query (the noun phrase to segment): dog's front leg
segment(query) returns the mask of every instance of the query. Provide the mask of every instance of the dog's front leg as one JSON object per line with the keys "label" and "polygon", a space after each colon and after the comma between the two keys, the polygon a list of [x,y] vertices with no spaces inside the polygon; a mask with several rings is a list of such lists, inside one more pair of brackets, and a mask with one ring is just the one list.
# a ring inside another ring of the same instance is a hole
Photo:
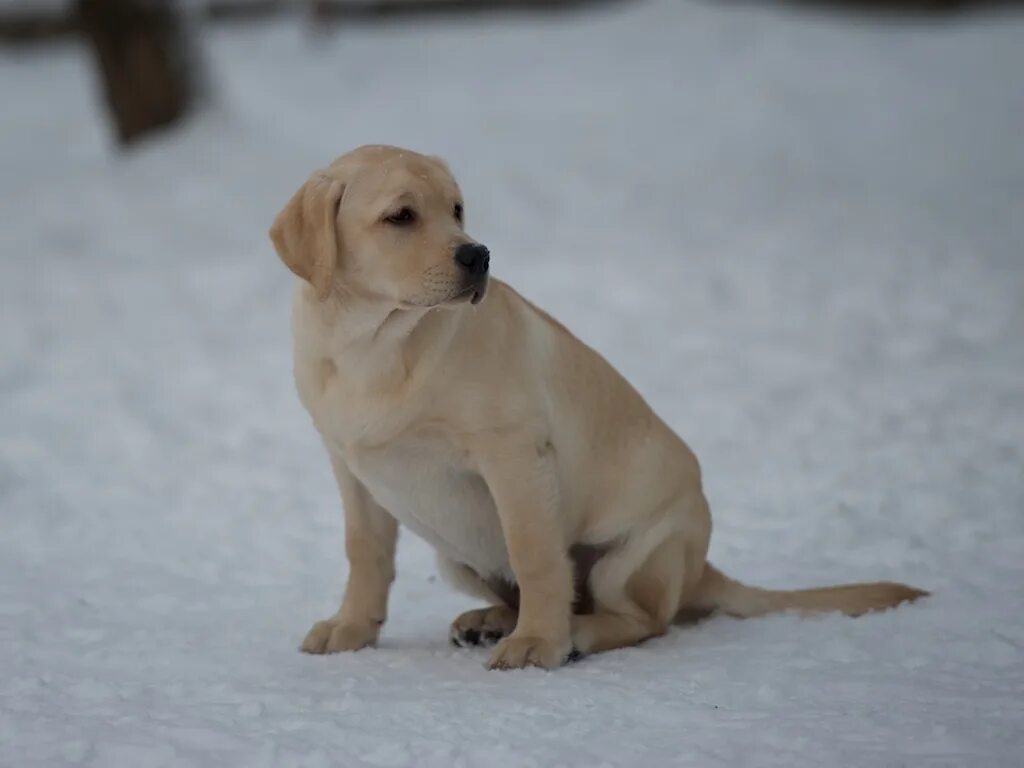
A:
{"label": "dog's front leg", "polygon": [[350,570],[342,604],[335,615],[313,625],[302,644],[302,650],[308,653],[328,653],[356,650],[376,642],[380,628],[386,617],[389,590],[395,574],[394,561],[397,527],[395,519],[377,504],[360,482],[351,474],[341,457],[329,449],[332,465],[344,506],[345,518],[345,547]]}
{"label": "dog's front leg", "polygon": [[507,437],[478,456],[481,472],[496,503],[511,567],[519,587],[520,599],[518,619],[515,630],[495,647],[488,664],[490,669],[511,669],[535,665],[549,670],[563,664],[571,651],[570,623],[573,594],[572,570],[559,508],[559,496],[551,446],[546,440],[525,439],[508,441]]}

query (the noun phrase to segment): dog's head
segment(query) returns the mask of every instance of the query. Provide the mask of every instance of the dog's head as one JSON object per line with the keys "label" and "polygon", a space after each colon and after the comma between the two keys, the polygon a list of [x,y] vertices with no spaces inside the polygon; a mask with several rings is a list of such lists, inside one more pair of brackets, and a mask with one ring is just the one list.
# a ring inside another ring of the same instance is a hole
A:
{"label": "dog's head", "polygon": [[464,231],[463,200],[459,188],[443,161],[391,146],[364,146],[341,157],[324,170],[314,173],[277,215],[269,234],[281,259],[296,275],[310,283],[321,301],[332,295],[354,295],[400,308],[449,306],[482,300],[486,289],[489,265],[489,251]]}

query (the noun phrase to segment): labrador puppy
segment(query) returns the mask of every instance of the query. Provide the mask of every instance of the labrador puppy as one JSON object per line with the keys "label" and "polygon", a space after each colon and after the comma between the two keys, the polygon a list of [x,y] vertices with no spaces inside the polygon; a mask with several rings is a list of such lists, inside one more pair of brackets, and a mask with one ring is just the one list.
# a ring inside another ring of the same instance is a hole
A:
{"label": "labrador puppy", "polygon": [[449,634],[457,645],[493,645],[489,668],[556,667],[572,657],[633,645],[665,631],[679,615],[720,611],[743,618],[779,611],[863,613],[891,607],[927,593],[889,582],[778,592],[746,586],[725,576],[705,560],[712,526],[696,457],[612,366],[555,320],[490,274],[490,251],[465,232],[463,195],[443,160],[394,147],[365,145],[310,176],[274,220],[269,234],[282,261],[299,278],[293,304],[294,373],[299,395],[326,447],[344,506],[349,579],[338,613],[313,625],[301,647],[309,654],[356,650],[375,642],[387,614],[398,522],[434,545],[443,574],[487,605],[456,617]]}

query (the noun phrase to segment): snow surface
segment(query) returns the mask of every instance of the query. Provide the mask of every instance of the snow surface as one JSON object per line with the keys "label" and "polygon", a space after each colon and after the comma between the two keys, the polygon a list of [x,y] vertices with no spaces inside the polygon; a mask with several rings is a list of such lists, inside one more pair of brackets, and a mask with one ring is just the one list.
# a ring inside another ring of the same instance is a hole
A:
{"label": "snow surface", "polygon": [[[0,195],[0,764],[7,766],[757,766],[1020,765],[1024,745],[1024,225],[1024,18],[995,16],[940,24],[855,22],[755,5],[662,0],[579,15],[493,16],[460,23],[357,25],[315,38],[295,19],[213,29],[206,43],[219,105],[187,128],[120,156],[111,151],[85,52],[71,45],[0,52]],[[447,623],[474,603],[438,581],[428,547],[407,534],[402,541],[391,615],[378,650],[316,658],[296,651],[308,626],[334,610],[344,575],[340,510],[325,456],[293,392],[287,322],[290,281],[264,234],[273,215],[311,169],[362,142],[391,142],[448,156],[465,189],[471,231],[492,248],[495,271],[566,322],[624,372],[701,456],[716,522],[710,558],[733,576],[772,587],[891,577],[934,590],[934,598],[884,615],[803,621],[785,616],[743,622],[720,618],[553,672],[487,673],[483,653],[449,647]]]}

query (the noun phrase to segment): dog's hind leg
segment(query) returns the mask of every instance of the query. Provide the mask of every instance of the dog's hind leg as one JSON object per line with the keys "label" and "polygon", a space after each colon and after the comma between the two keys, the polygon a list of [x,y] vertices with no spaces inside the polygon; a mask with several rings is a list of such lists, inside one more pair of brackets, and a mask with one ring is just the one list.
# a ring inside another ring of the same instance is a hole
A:
{"label": "dog's hind leg", "polygon": [[509,605],[506,598],[513,595],[502,596],[491,587],[494,582],[485,582],[469,567],[438,555],[438,566],[445,579],[459,590],[489,602],[489,607],[465,611],[450,624],[449,637],[452,644],[462,647],[475,646],[490,646],[513,631],[519,615],[516,607]]}
{"label": "dog's hind leg", "polygon": [[495,605],[487,608],[475,609],[462,613],[452,622],[449,633],[450,641],[458,647],[478,646],[488,647],[495,644],[502,638],[511,634],[518,620],[518,611],[506,605]]}
{"label": "dog's hind leg", "polygon": [[680,531],[675,531],[651,551],[632,572],[625,573],[630,567],[631,552],[629,542],[622,550],[609,552],[594,568],[591,578],[591,587],[594,593],[594,613],[572,616],[572,644],[574,651],[582,655],[631,646],[650,638],[665,634],[675,617],[689,576],[687,569],[686,536]]}

